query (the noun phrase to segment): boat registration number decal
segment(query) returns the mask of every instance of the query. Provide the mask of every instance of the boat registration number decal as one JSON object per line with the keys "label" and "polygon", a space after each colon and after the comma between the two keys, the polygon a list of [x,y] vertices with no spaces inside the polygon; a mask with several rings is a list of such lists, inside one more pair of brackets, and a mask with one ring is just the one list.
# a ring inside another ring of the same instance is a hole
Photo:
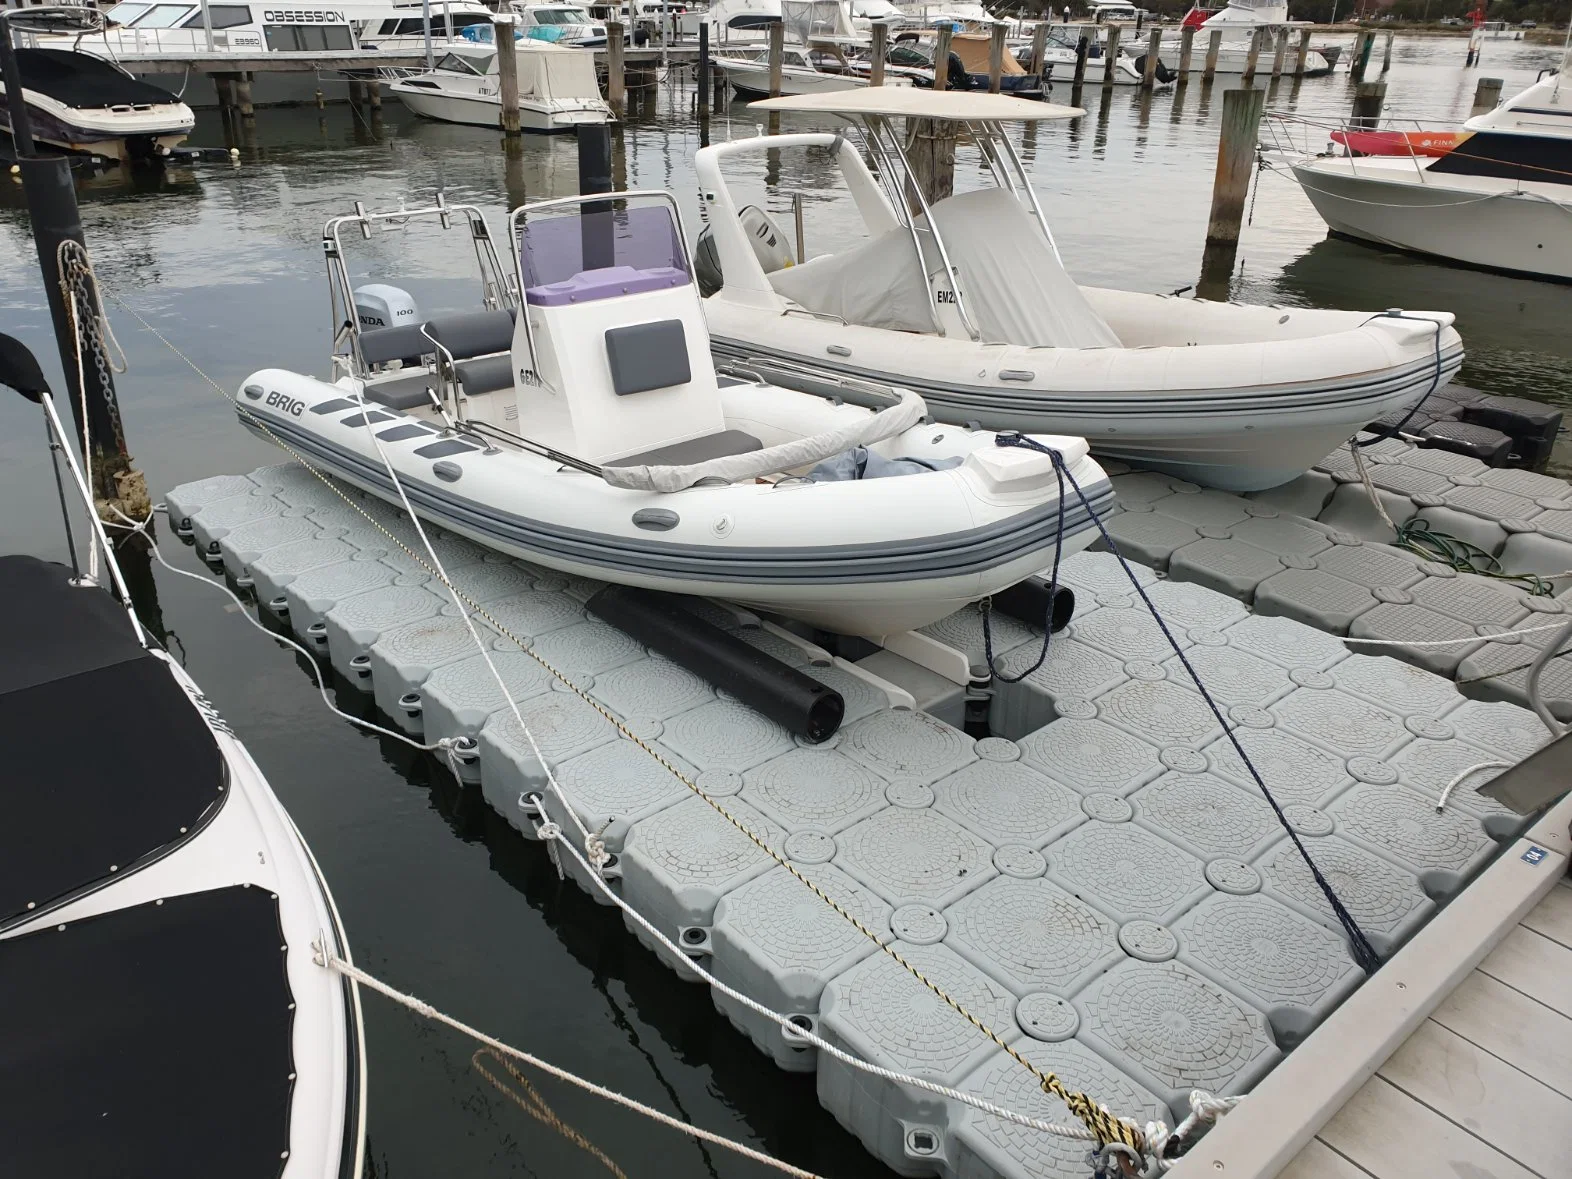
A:
{"label": "boat registration number decal", "polygon": [[945,289],[941,289],[936,292],[936,302],[953,304],[957,302],[957,295],[953,290]]}
{"label": "boat registration number decal", "polygon": [[268,407],[275,408],[288,413],[296,417],[300,417],[306,405],[303,401],[291,398],[280,392],[274,391],[268,394],[265,403]]}

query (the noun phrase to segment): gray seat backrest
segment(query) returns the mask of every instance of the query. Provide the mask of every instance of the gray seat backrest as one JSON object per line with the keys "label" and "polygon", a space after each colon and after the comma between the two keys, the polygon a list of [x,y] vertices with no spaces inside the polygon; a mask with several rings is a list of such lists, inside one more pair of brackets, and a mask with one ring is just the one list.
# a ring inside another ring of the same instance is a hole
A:
{"label": "gray seat backrest", "polygon": [[513,336],[515,310],[509,309],[461,313],[432,319],[425,324],[426,335],[442,344],[456,361],[503,352],[511,352]]}
{"label": "gray seat backrest", "polygon": [[692,380],[684,328],[680,320],[672,319],[606,329],[604,336],[608,363],[615,393],[622,396],[685,384]]}
{"label": "gray seat backrest", "polygon": [[359,335],[361,356],[368,365],[377,366],[396,360],[413,360],[435,351],[431,341],[422,334],[420,324],[402,324],[390,327],[362,329]]}

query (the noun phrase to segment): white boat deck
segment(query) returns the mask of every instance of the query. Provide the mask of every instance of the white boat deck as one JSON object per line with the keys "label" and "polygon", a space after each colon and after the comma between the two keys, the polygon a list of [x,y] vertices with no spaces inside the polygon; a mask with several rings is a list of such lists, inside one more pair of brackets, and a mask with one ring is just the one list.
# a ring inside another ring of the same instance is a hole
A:
{"label": "white boat deck", "polygon": [[1284,1179],[1394,1179],[1414,1175],[1473,1175],[1508,1179],[1572,1175],[1572,884],[1565,876],[1442,1003],[1282,1172]]}

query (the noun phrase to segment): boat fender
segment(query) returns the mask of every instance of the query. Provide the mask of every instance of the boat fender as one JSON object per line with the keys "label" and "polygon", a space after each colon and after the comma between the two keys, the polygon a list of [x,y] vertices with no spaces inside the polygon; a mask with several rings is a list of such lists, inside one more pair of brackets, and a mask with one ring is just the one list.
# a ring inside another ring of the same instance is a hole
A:
{"label": "boat fender", "polygon": [[585,605],[589,613],[607,622],[813,745],[825,741],[839,729],[846,708],[840,693],[686,610],[677,596],[628,586],[608,585],[596,593]]}
{"label": "boat fender", "polygon": [[1058,633],[1071,621],[1075,606],[1075,595],[1071,588],[1061,584],[1055,590],[1046,578],[1035,576],[992,595],[991,601],[993,609],[1032,626],[1041,626],[1048,620],[1050,633]]}

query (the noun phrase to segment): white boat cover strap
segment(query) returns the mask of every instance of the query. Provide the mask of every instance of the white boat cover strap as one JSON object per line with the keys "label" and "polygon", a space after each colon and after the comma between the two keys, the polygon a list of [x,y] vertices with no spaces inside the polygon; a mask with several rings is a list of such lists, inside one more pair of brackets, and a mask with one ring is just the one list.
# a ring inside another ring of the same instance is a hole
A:
{"label": "white boat cover strap", "polygon": [[625,489],[671,493],[685,489],[705,479],[716,478],[732,482],[805,467],[859,446],[868,446],[898,434],[916,425],[927,412],[923,399],[911,391],[901,390],[899,403],[837,429],[746,453],[725,456],[698,463],[678,466],[643,465],[602,467],[602,476],[608,484]]}
{"label": "white boat cover strap", "polygon": [[[959,270],[960,293],[985,343],[1068,348],[1121,347],[1120,341],[1065,270],[1029,210],[1009,191],[995,187],[950,196],[931,208],[950,257]],[[774,290],[810,311],[835,316],[855,325],[928,333],[935,331],[926,293],[927,273],[942,273],[942,261],[928,234],[922,237],[926,259],[919,265],[908,230],[901,228],[876,237],[850,250],[769,275]],[[926,228],[926,219],[918,219],[919,230]]]}

